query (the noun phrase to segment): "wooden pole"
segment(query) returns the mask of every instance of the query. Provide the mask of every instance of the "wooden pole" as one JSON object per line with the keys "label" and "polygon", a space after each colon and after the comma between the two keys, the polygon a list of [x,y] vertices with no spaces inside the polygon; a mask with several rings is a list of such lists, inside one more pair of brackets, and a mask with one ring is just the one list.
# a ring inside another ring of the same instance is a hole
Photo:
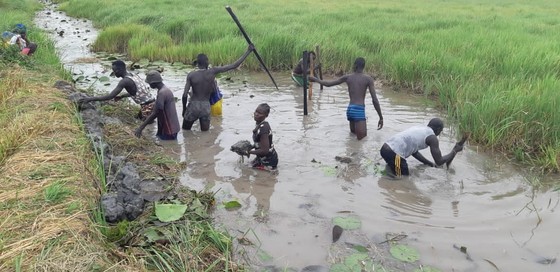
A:
{"label": "wooden pole", "polygon": [[[323,80],[322,69],[322,65],[320,57],[320,49],[319,45],[316,45],[316,52],[315,50],[316,55],[317,65],[318,65],[319,79]],[[320,88],[320,90],[323,90],[323,86],[321,83]]]}
{"label": "wooden pole", "polygon": [[303,77],[303,101],[304,115],[308,115],[307,102],[307,95],[308,79],[306,73],[308,66],[309,60],[309,56],[308,51],[304,51],[303,54],[303,61],[302,66],[304,74]]}
{"label": "wooden pole", "polygon": [[[308,57],[309,63],[308,68],[310,72],[309,75],[305,74],[306,77],[310,76],[314,76],[314,62],[313,58],[310,53]],[[310,101],[312,97],[313,87],[313,83],[309,81],[308,93],[308,98]]]}
{"label": "wooden pole", "polygon": [[[233,12],[229,6],[226,6],[225,8],[231,16],[234,21],[237,25],[242,34],[246,40],[248,44],[252,44],[252,42],[242,26],[239,21],[237,17]],[[257,58],[263,69],[268,75],[277,89],[278,89],[278,87],[274,79],[269,71],[265,65],[264,62],[259,54],[258,54],[256,47],[253,52]]]}

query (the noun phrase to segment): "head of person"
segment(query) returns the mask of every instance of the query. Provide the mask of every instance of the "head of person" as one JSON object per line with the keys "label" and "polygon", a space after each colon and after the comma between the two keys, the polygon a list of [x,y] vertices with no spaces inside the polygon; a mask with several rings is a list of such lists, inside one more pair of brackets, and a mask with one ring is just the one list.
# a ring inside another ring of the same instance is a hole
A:
{"label": "head of person", "polygon": [[204,54],[198,54],[195,63],[198,67],[198,68],[203,69],[207,69],[209,65],[209,61],[207,56]]}
{"label": "head of person", "polygon": [[151,70],[147,72],[145,81],[149,84],[151,88],[157,88],[162,82],[163,81],[160,73],[156,70]]}
{"label": "head of person", "polygon": [[316,59],[316,53],[313,51],[309,51],[309,57],[314,60]]}
{"label": "head of person", "polygon": [[353,67],[355,72],[360,72],[364,70],[365,66],[365,59],[361,57],[357,57],[354,63],[354,67]]}
{"label": "head of person", "polygon": [[26,26],[23,24],[16,24],[12,32],[21,35],[23,37],[25,37],[26,33]]}
{"label": "head of person", "polygon": [[270,112],[270,106],[266,103],[261,103],[263,104],[259,104],[255,110],[254,115],[254,120],[259,123],[265,120],[268,116]]}
{"label": "head of person", "polygon": [[123,60],[114,60],[116,61],[112,62],[112,68],[113,72],[116,77],[123,77],[125,76],[127,72],[126,65]]}
{"label": "head of person", "polygon": [[26,46],[30,49],[29,50],[27,55],[31,55],[35,52],[37,48],[37,44],[33,43],[30,43]]}
{"label": "head of person", "polygon": [[440,136],[439,135],[442,131],[444,127],[444,122],[439,118],[434,118],[430,120],[428,124],[428,127],[432,128],[436,136]]}

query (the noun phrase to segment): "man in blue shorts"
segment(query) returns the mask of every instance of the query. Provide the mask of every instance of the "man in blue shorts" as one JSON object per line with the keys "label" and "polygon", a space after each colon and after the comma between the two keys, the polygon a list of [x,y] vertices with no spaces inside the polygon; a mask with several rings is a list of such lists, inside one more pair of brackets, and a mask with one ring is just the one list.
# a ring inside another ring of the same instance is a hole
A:
{"label": "man in blue shorts", "polygon": [[360,140],[366,136],[367,136],[367,127],[365,111],[365,96],[368,89],[371,95],[373,105],[379,117],[378,130],[383,127],[383,118],[378,100],[374,88],[374,78],[363,73],[365,66],[365,59],[360,57],[355,60],[353,73],[345,75],[333,81],[327,81],[318,79],[314,77],[308,78],[312,82],[317,82],[328,87],[340,84],[346,82],[348,89],[350,101],[347,110],[347,119],[349,123],[351,133],[356,134],[357,139]]}

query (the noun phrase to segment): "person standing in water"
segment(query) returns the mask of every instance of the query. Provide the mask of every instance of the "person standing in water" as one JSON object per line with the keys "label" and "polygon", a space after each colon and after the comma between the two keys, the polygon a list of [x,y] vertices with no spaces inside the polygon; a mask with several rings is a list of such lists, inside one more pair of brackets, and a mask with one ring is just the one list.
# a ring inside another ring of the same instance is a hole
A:
{"label": "person standing in water", "polygon": [[[439,142],[438,138],[444,127],[443,121],[439,118],[434,118],[429,121],[428,126],[414,126],[395,135],[385,142],[380,150],[380,154],[387,164],[388,168],[387,171],[390,176],[398,177],[410,175],[406,159],[411,155],[422,163],[432,167],[439,166],[453,159],[457,153],[463,150],[463,144],[456,144],[448,155],[442,156],[439,146]],[[418,151],[430,147],[430,151],[435,162],[429,161]]]}
{"label": "person standing in water", "polygon": [[[114,89],[108,94],[103,96],[82,98],[77,101],[80,103],[85,103],[93,101],[104,101],[113,99],[117,101],[123,98],[130,97],[136,104],[140,105],[140,110],[137,117],[143,121],[152,113],[155,102],[155,99],[151,93],[148,85],[137,75],[127,72],[126,65],[122,60],[117,60],[112,63],[112,69],[115,76],[119,78],[122,78]],[[120,96],[116,96],[121,93],[123,89],[127,91],[127,93]]]}
{"label": "person standing in water", "polygon": [[[250,44],[248,47],[246,52],[235,62],[231,64],[223,66],[209,68],[209,62],[208,57],[204,54],[198,54],[196,62],[199,70],[191,71],[187,76],[186,83],[182,99],[182,103],[183,109],[182,113],[183,117],[183,121],[182,128],[186,130],[191,130],[192,126],[197,119],[200,123],[201,131],[208,131],[210,126],[210,115],[211,111],[210,98],[216,90],[215,80],[217,74],[222,73],[237,68],[254,49],[254,45]],[[192,93],[188,92],[192,89]]]}
{"label": "person standing in water", "polygon": [[141,136],[143,129],[155,119],[157,118],[157,131],[156,136],[162,140],[177,140],[177,134],[180,130],[180,126],[176,110],[175,102],[175,98],[171,90],[164,84],[161,76],[158,71],[152,70],[147,73],[146,80],[150,87],[158,90],[155,103],[154,109],[150,116],[148,116],[144,122],[135,130],[135,136],[139,138]]}
{"label": "person standing in water", "polygon": [[359,141],[367,135],[367,127],[365,111],[365,96],[368,89],[371,95],[373,105],[379,117],[378,126],[378,130],[383,127],[383,118],[379,102],[374,89],[374,78],[364,73],[365,63],[365,58],[358,57],[354,63],[354,72],[343,76],[335,80],[331,81],[322,80],[315,77],[311,77],[308,79],[312,82],[317,82],[328,87],[338,85],[343,83],[347,83],[350,101],[346,113],[350,128],[351,133],[355,134]]}
{"label": "person standing in water", "polygon": [[268,122],[264,120],[268,117],[270,111],[270,107],[266,102],[258,105],[254,113],[254,119],[256,123],[256,127],[253,131],[252,137],[254,144],[254,149],[248,151],[248,157],[252,154],[257,156],[252,162],[252,167],[263,170],[276,170],[278,163],[278,155],[273,144],[273,135],[272,130]]}

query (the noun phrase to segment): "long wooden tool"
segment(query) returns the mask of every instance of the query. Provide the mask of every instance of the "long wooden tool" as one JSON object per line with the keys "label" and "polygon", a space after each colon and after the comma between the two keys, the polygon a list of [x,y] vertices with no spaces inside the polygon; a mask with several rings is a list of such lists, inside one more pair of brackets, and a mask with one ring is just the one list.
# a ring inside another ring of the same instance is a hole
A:
{"label": "long wooden tool", "polygon": [[[315,50],[316,55],[317,65],[318,65],[319,79],[323,80],[322,69],[322,65],[320,55],[320,48],[318,44],[316,47],[316,52]],[[323,86],[321,83],[320,88],[320,90],[323,90]]]}
{"label": "long wooden tool", "polygon": [[303,99],[304,115],[308,115],[307,102],[307,95],[308,79],[306,74],[307,68],[308,70],[309,56],[308,51],[304,51],[303,54],[302,68],[304,72],[303,81]]}
{"label": "long wooden tool", "polygon": [[[252,42],[242,26],[239,21],[237,17],[229,6],[225,6],[226,9],[236,24],[246,40],[248,44],[252,44]],[[278,89],[278,87],[274,79],[269,71],[265,65],[265,64],[255,47],[254,53],[260,63],[262,68],[263,68],[270,78],[277,89]]]}
{"label": "long wooden tool", "polygon": [[[307,77],[311,76],[312,78],[314,75],[314,62],[313,58],[309,53],[308,60],[308,64],[309,74],[308,76],[306,72],[305,76]],[[310,101],[312,97],[313,87],[313,83],[308,80],[309,87],[308,88],[308,98]]]}
{"label": "long wooden tool", "polygon": [[[463,146],[468,139],[470,135],[470,133],[465,133],[459,142],[457,142],[457,145],[459,145]],[[449,167],[456,155],[456,153],[451,160],[449,160],[446,164],[447,169],[449,169]]]}

